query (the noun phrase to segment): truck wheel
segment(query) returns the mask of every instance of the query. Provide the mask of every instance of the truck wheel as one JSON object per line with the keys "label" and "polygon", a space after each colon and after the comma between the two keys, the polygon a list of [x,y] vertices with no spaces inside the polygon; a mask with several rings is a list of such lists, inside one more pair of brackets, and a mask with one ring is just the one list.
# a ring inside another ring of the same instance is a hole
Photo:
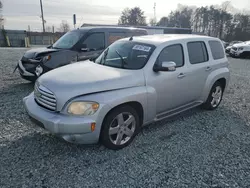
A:
{"label": "truck wheel", "polygon": [[206,102],[202,105],[203,108],[207,110],[213,110],[217,108],[220,104],[223,96],[223,88],[220,82],[216,82],[213,86],[210,92]]}
{"label": "truck wheel", "polygon": [[100,138],[101,143],[106,147],[110,149],[116,150],[121,149],[129,145],[133,140],[139,131],[140,124],[138,113],[131,107],[127,105],[126,106],[122,106],[115,109],[110,112],[105,118],[102,125],[102,129],[101,133]]}

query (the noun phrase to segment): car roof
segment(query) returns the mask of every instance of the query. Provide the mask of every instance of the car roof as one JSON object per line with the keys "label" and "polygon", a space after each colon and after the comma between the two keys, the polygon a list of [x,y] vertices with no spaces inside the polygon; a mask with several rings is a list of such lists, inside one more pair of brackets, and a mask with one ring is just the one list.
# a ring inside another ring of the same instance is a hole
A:
{"label": "car roof", "polygon": [[[220,40],[217,38],[211,37],[198,35],[188,34],[160,34],[158,35],[151,35],[139,36],[133,37],[133,41],[145,43],[151,44],[156,46],[169,41],[179,40],[186,39],[197,39],[204,40],[211,39]],[[126,39],[121,39],[124,40],[128,40]]]}
{"label": "car roof", "polygon": [[115,31],[113,32],[120,31],[128,31],[132,32],[133,31],[137,31],[137,32],[139,31],[146,32],[146,29],[137,28],[131,27],[121,27],[105,26],[89,26],[85,27],[82,27],[77,29],[71,30],[74,31],[86,32],[91,31]]}

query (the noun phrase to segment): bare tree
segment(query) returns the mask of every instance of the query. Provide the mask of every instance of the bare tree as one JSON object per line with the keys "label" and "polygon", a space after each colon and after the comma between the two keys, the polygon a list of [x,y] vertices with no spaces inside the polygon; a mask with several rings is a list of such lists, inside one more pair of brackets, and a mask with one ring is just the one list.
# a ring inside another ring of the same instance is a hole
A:
{"label": "bare tree", "polygon": [[68,32],[70,30],[70,26],[66,20],[63,20],[60,25],[59,31],[62,32]]}
{"label": "bare tree", "polygon": [[231,2],[232,1],[224,1],[226,2],[222,2],[221,6],[220,6],[223,11],[230,11],[231,7],[232,7]]}
{"label": "bare tree", "polygon": [[4,20],[2,14],[1,14],[3,6],[2,2],[0,0],[0,30],[4,24]]}
{"label": "bare tree", "polygon": [[155,18],[151,18],[149,22],[149,25],[152,26],[156,26],[157,24],[157,22]]}

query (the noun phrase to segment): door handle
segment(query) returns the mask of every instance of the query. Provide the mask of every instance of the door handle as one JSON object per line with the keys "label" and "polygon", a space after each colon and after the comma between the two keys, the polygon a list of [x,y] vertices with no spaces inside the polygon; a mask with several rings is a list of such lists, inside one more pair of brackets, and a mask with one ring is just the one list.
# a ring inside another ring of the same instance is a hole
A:
{"label": "door handle", "polygon": [[180,73],[178,76],[179,79],[180,77],[180,79],[185,77],[186,75],[184,73]]}
{"label": "door handle", "polygon": [[210,71],[212,68],[208,66],[206,69],[206,71]]}

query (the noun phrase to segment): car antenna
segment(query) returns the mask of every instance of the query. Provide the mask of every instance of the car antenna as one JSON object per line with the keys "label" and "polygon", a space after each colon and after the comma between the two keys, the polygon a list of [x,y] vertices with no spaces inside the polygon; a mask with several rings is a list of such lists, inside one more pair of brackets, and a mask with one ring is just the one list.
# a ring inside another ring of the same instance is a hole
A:
{"label": "car antenna", "polygon": [[130,41],[134,40],[133,39],[133,36],[131,36],[129,40]]}

